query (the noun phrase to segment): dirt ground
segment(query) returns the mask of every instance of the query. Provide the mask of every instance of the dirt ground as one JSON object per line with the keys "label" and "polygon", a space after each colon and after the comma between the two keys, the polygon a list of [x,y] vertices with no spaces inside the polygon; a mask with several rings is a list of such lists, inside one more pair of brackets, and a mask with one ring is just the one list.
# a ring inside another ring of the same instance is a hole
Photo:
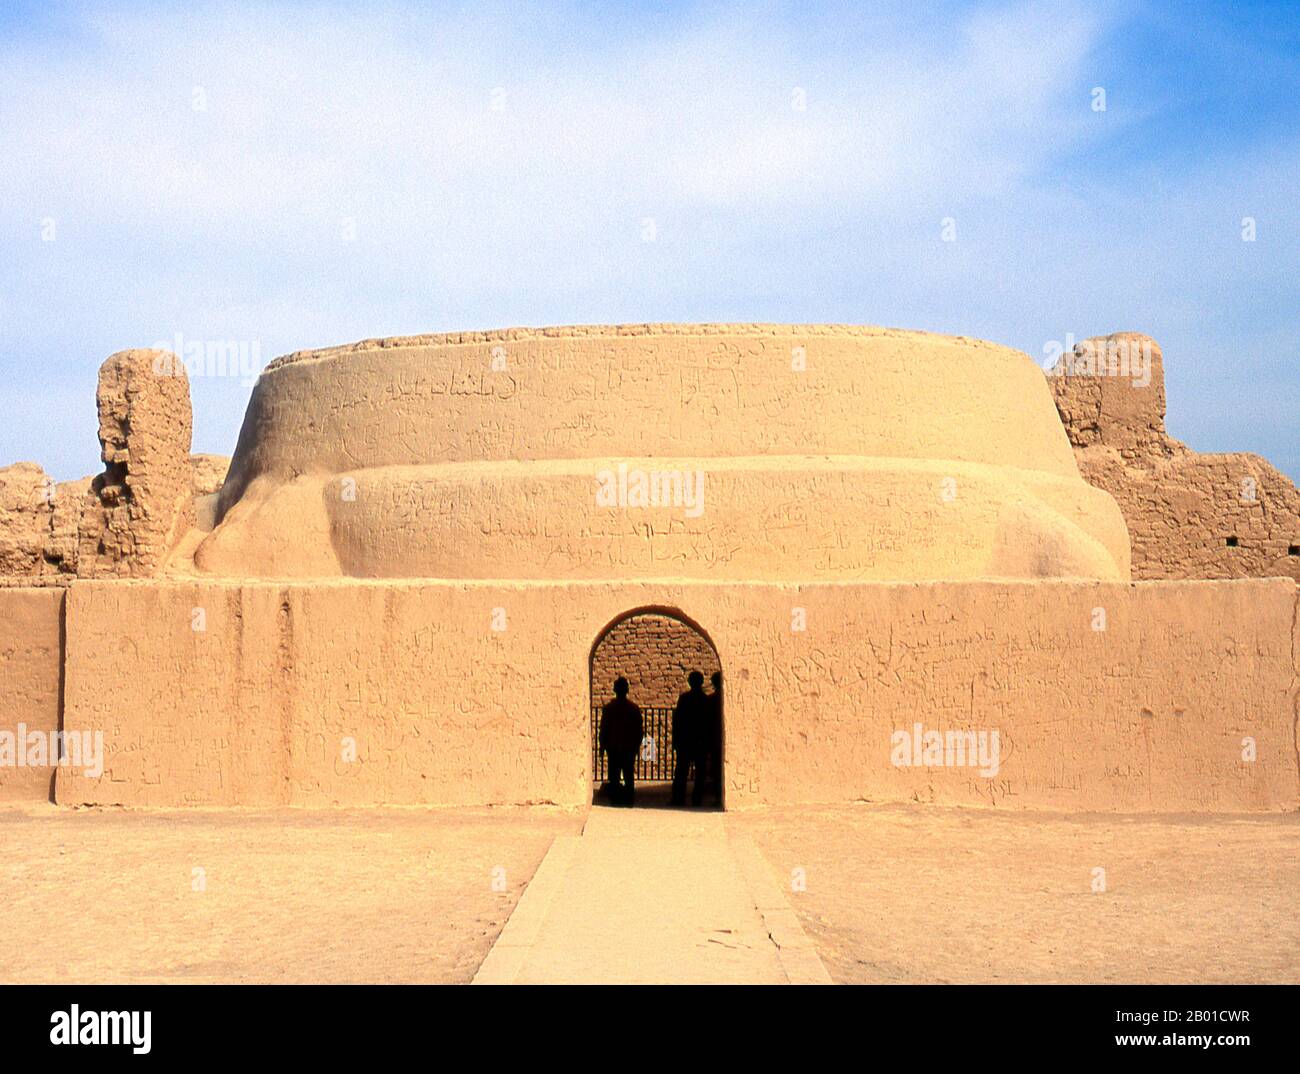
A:
{"label": "dirt ground", "polygon": [[[68,810],[46,806],[0,808],[0,900],[11,941],[0,946],[0,982],[465,982],[472,978],[556,834],[579,834],[585,814],[551,809],[281,811],[277,812]],[[1300,814],[1241,817],[1129,817],[863,806],[725,813],[727,830],[754,839],[783,882],[801,868],[806,890],[790,890],[789,898],[834,980],[847,982],[1298,982],[1300,974]]]}
{"label": "dirt ground", "polygon": [[[980,811],[903,806],[861,806],[728,814],[728,824],[754,838],[783,881],[802,868],[806,891],[790,891],[790,901],[836,982],[1073,982],[1096,983],[1300,982],[1300,815],[1130,817]],[[1094,869],[1104,869],[1105,891],[1094,892]]]}
{"label": "dirt ground", "polygon": [[49,806],[0,809],[0,902],[10,939],[0,947],[0,982],[469,982],[556,834],[580,831],[582,814],[549,809],[308,811],[304,812],[63,810]]}

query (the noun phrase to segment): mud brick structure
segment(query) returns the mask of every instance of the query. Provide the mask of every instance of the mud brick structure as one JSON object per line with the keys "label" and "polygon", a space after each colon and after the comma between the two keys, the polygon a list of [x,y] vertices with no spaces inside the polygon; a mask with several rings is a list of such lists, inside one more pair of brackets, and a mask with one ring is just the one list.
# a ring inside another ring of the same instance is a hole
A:
{"label": "mud brick structure", "polygon": [[[1089,341],[1048,378],[1024,353],[978,340],[861,326],[641,325],[512,330],[378,340],[277,358],[256,384],[230,466],[190,460],[188,390],[161,352],[124,352],[105,363],[99,396],[105,471],[83,494],[75,527],[34,466],[0,471],[0,662],[15,687],[4,721],[104,734],[103,775],[63,767],[41,778],[0,778],[0,793],[119,805],[584,804],[592,795],[591,711],[622,672],[645,704],[670,705],[688,664],[724,673],[726,807],[795,802],[902,801],[1086,810],[1291,810],[1300,802],[1296,733],[1300,665],[1294,545],[1300,544],[1295,487],[1261,458],[1198,455],[1166,436],[1161,354],[1145,336]],[[997,734],[996,769],[898,762],[893,740],[916,729],[950,741]],[[1120,341],[1147,348],[1151,363],[1119,377],[1097,365]]]}
{"label": "mud brick structure", "polygon": [[0,469],[0,579],[55,582],[76,577],[147,577],[157,574],[195,521],[205,496],[215,500],[230,460],[217,455],[190,455],[192,413],[185,367],[166,351],[136,350],[113,354],[99,369],[97,401],[103,472],[97,476],[56,483],[34,462],[21,462]]}
{"label": "mud brick structure", "polygon": [[1131,540],[1134,579],[1226,578],[1284,576],[1300,581],[1300,492],[1291,480],[1258,455],[1243,453],[1204,454],[1193,451],[1165,432],[1166,398],[1162,350],[1153,339],[1136,333],[1121,333],[1082,341],[1050,371],[1049,382],[1084,479],[1112,495],[1123,513]]}

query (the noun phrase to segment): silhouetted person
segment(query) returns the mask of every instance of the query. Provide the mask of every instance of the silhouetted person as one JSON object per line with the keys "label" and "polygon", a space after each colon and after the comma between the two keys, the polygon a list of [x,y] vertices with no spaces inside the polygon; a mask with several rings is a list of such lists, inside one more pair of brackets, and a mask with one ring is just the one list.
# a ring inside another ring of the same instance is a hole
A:
{"label": "silhouetted person", "polygon": [[692,805],[701,805],[706,774],[711,701],[703,690],[704,675],[698,671],[693,671],[688,676],[689,690],[680,695],[672,717],[672,744],[675,755],[672,801],[673,805],[684,805],[686,785],[691,766],[695,768],[695,780],[692,792]]}
{"label": "silhouetted person", "polygon": [[628,699],[629,685],[627,679],[620,676],[614,683],[615,698],[603,706],[598,740],[600,748],[607,754],[607,766],[611,802],[632,806],[634,799],[634,768],[637,753],[641,746],[644,732],[642,710]]}
{"label": "silhouetted person", "polygon": [[720,806],[722,794],[723,701],[722,680],[722,671],[715,671],[711,677],[713,692],[708,696],[710,703],[710,721],[708,729],[708,770],[712,793],[716,795]]}

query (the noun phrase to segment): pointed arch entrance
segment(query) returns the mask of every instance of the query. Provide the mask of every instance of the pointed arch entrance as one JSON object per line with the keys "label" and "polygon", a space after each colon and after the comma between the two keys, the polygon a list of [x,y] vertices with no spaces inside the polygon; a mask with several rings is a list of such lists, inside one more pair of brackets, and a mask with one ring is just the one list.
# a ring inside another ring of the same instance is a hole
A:
{"label": "pointed arch entrance", "polygon": [[615,697],[615,684],[618,679],[627,680],[627,698],[642,710],[643,738],[632,764],[638,805],[668,805],[675,764],[672,736],[673,712],[680,695],[690,690],[688,679],[692,672],[701,672],[713,729],[707,736],[712,745],[706,758],[690,769],[692,797],[696,780],[703,774],[703,805],[722,807],[725,753],[725,717],[721,688],[722,665],[716,647],[704,628],[676,607],[649,605],[623,612],[598,632],[589,655],[589,698],[593,803],[611,804],[608,757],[600,745],[600,729],[603,707]]}

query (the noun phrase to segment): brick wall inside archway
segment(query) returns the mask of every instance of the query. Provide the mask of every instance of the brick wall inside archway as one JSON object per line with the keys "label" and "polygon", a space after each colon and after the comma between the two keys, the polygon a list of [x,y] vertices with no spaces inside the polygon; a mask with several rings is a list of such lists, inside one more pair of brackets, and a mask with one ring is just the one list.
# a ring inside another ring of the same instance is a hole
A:
{"label": "brick wall inside archway", "polygon": [[658,612],[648,612],[634,615],[616,624],[603,638],[593,653],[591,675],[592,702],[598,704],[613,698],[613,682],[620,674],[629,680],[631,700],[644,707],[669,707],[674,705],[679,695],[688,688],[687,677],[691,670],[700,670],[707,681],[720,667],[717,655],[707,639],[688,624]]}

